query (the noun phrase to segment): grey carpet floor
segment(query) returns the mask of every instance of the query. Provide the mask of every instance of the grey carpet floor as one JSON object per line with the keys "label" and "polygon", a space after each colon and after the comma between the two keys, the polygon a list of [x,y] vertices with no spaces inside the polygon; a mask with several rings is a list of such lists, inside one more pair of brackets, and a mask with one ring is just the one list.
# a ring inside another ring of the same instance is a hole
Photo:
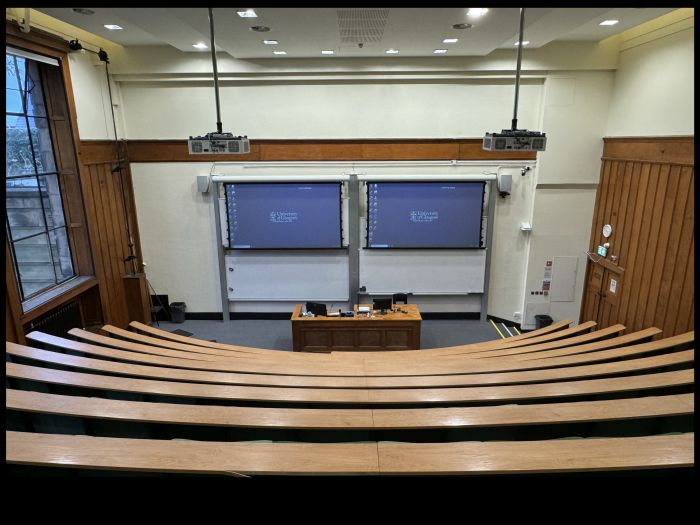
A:
{"label": "grey carpet floor", "polygon": [[[184,330],[192,333],[192,337],[237,345],[291,351],[292,345],[291,323],[287,320],[233,320],[228,323],[217,321],[187,320],[181,323],[160,322],[160,326],[155,326],[167,331]],[[490,323],[476,320],[423,320],[421,326],[421,348],[434,348],[479,342],[501,338]]]}

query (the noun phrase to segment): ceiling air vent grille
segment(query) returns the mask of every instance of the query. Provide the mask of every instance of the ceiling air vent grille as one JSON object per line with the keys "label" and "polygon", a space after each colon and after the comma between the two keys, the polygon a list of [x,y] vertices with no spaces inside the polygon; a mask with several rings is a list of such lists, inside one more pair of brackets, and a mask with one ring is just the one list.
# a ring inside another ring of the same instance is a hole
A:
{"label": "ceiling air vent grille", "polygon": [[379,42],[382,40],[385,27],[388,19],[389,9],[376,9],[368,8],[364,9],[360,8],[354,9],[338,9],[337,13],[341,43],[358,43]]}

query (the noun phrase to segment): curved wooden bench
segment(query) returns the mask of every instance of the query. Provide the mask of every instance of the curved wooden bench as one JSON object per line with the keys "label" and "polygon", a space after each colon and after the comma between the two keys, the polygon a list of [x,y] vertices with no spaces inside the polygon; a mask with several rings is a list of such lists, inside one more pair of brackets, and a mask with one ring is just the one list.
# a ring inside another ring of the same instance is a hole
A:
{"label": "curved wooden bench", "polygon": [[[279,352],[279,350],[253,348],[207,341],[201,339],[186,337],[155,328],[132,320],[129,326],[136,330],[150,335],[163,340],[215,349],[253,352],[259,354],[269,355],[270,352]],[[563,330],[568,328],[571,322],[570,320],[563,320],[554,323],[550,326],[508,338],[507,340],[494,340],[485,342],[446,348],[448,350],[471,347],[478,347],[478,345],[483,345],[487,346],[492,345],[498,346],[507,341],[509,344],[515,341],[521,341],[526,339],[535,338]],[[113,333],[123,335],[119,328],[117,331],[111,332],[115,327],[106,325],[102,329]],[[407,353],[418,352],[422,353],[434,351],[431,349],[425,349],[421,350],[413,350],[398,353]],[[151,342],[151,344],[163,346],[164,343]],[[345,352],[340,355],[350,355],[355,354],[352,352]],[[371,352],[371,354],[382,354],[382,352]]]}
{"label": "curved wooden bench", "polygon": [[467,442],[430,444],[422,443],[378,443],[379,468],[381,473],[408,474],[485,474],[567,472],[646,469],[653,468],[687,467],[694,466],[694,433],[689,433],[681,435],[593,439],[556,440],[512,442]]}
{"label": "curved wooden bench", "polygon": [[653,341],[653,337],[663,332],[660,329],[653,327],[617,337],[613,337],[587,344],[580,344],[573,346],[548,350],[518,352],[515,350],[525,350],[529,347],[507,351],[512,352],[497,356],[489,356],[493,358],[506,358],[512,361],[525,361],[539,359],[548,359],[591,352],[606,349],[612,349],[636,344],[640,344]]}
{"label": "curved wooden bench", "polygon": [[116,362],[89,358],[34,348],[6,342],[6,354],[32,360],[94,371],[129,376],[192,382],[263,386],[334,388],[411,388],[453,386],[466,386],[542,382],[564,379],[610,375],[648,370],[690,363],[694,362],[694,349],[656,356],[598,364],[529,371],[459,375],[376,377],[339,377],[271,375],[191,370]]}
{"label": "curved wooden bench", "polygon": [[[388,357],[395,355],[399,357],[411,357],[430,358],[438,356],[444,356],[459,355],[471,353],[478,353],[488,350],[497,350],[521,347],[543,343],[558,341],[560,346],[566,346],[571,338],[589,333],[593,330],[597,323],[593,321],[588,321],[575,326],[518,340],[511,338],[474,343],[470,345],[461,345],[422,350],[414,355],[415,350],[395,351],[390,353],[384,352],[362,352],[362,354],[371,357]],[[620,331],[625,329],[624,325],[615,325]],[[358,353],[349,353],[353,356]]]}
{"label": "curved wooden bench", "polygon": [[120,470],[192,473],[248,474],[407,474],[477,474],[562,472],[687,467],[694,465],[694,434],[619,438],[509,442],[421,443],[319,444],[295,443],[232,443],[131,439],[6,432],[6,462],[12,464]]}
{"label": "curved wooden bench", "polygon": [[393,363],[388,363],[382,360],[373,362],[369,360],[363,362],[338,364],[330,363],[281,363],[271,359],[266,361],[237,359],[226,363],[159,357],[133,352],[118,351],[65,339],[38,332],[32,332],[26,335],[27,339],[65,349],[131,361],[156,363],[174,367],[190,369],[294,375],[331,376],[354,376],[433,375],[464,373],[511,371],[574,365],[628,357],[645,353],[662,351],[667,349],[692,343],[694,339],[694,331],[664,339],[611,350],[603,350],[570,356],[522,362],[509,362],[504,359],[484,360],[465,359],[461,357],[448,357],[423,363],[397,361]]}
{"label": "curved wooden bench", "polygon": [[[218,350],[200,349],[204,352],[194,352],[187,348],[180,348],[176,349],[150,345],[118,338],[104,336],[76,328],[68,330],[68,334],[81,340],[103,346],[124,349],[136,352],[190,360],[231,363],[241,360],[258,360],[262,362],[283,362],[287,360],[283,354],[290,354],[281,350],[278,355],[259,357]],[[328,362],[328,354],[313,354],[307,362],[301,354],[295,354],[297,358],[302,357],[301,363],[320,362]],[[216,352],[220,353],[227,352],[225,356],[205,352]],[[181,347],[186,345],[177,345]]]}
{"label": "curved wooden bench", "polygon": [[[496,341],[493,345],[474,348],[470,345],[421,351],[418,355],[416,351],[384,352],[367,352],[363,353],[351,352],[342,360],[347,361],[356,360],[366,354],[377,355],[391,359],[414,357],[422,359],[434,357],[438,349],[441,355],[461,355],[475,357],[484,357],[494,352],[504,351],[503,348],[518,348],[520,352],[537,351],[536,344],[545,348],[556,348],[600,340],[624,331],[625,327],[619,324],[593,332],[589,330],[596,324],[591,322],[550,334],[519,341]],[[184,344],[146,336],[107,325],[104,325],[102,331],[119,338],[110,340],[97,334],[78,329],[70,330],[69,334],[84,340],[121,348],[127,348],[120,342],[125,341],[170,349],[209,354],[226,358],[235,357],[245,357],[245,354],[230,350],[213,349]],[[270,354],[267,350],[263,357],[273,356],[277,359],[287,359],[307,361],[327,361],[332,357],[335,362],[342,353],[322,354],[276,351],[278,354]],[[490,347],[498,343],[497,350]],[[584,331],[584,335],[577,335]]]}
{"label": "curved wooden bench", "polygon": [[[139,342],[116,338],[102,336],[80,329],[72,329],[67,333],[84,341],[110,347],[157,355],[215,362],[225,362],[237,361],[243,355],[231,356],[229,351],[200,348],[201,352],[209,352],[228,353],[228,355],[212,354],[190,353],[190,346],[174,343],[175,347],[154,347],[145,342]],[[596,349],[616,346],[615,342],[620,338],[611,338],[614,334],[624,330],[624,325],[615,326],[581,336],[506,350],[498,350],[459,354],[465,358],[497,357],[563,347],[569,349],[569,345],[584,346],[585,342],[601,339],[598,346],[586,346],[579,352],[584,352],[591,348]],[[271,358],[278,362],[285,362],[291,354],[292,359],[299,363],[320,362],[329,362],[329,354],[304,354],[285,352],[281,352],[277,355],[260,358],[268,362]],[[641,333],[629,334],[622,342],[634,342],[657,335],[661,330],[654,328],[649,328]],[[415,359],[420,362],[427,362],[433,358],[420,357]],[[387,356],[386,361],[393,361],[400,358],[397,356],[391,357]],[[360,356],[355,356],[352,360],[356,362]],[[575,349],[568,353],[578,353]],[[348,359],[342,362],[347,363]]]}
{"label": "curved wooden bench", "polygon": [[644,397],[644,398],[548,404],[408,409],[296,409],[173,404],[91,398],[6,389],[6,409],[44,414],[147,423],[259,428],[319,429],[409,429],[458,428],[593,422],[678,416],[694,414],[694,395],[690,394]]}
{"label": "curved wooden bench", "polygon": [[81,339],[110,346],[117,346],[121,343],[136,343],[147,346],[181,351],[226,359],[236,359],[241,357],[254,358],[262,358],[287,359],[305,361],[329,361],[331,355],[327,353],[304,353],[280,350],[268,350],[260,349],[261,353],[253,353],[248,350],[255,350],[249,347],[245,352],[234,349],[225,349],[211,348],[160,339],[143,335],[108,325],[104,325],[101,330],[115,337],[108,337],[79,329],[72,329],[67,333]]}
{"label": "curved wooden bench", "polygon": [[[661,334],[661,330],[657,328],[650,328],[620,336],[614,337],[615,334],[621,332],[625,328],[610,327],[610,329],[605,329],[587,334],[583,336],[575,337],[565,340],[573,343],[562,346],[559,341],[501,350],[493,350],[465,355],[463,356],[475,359],[485,359],[506,358],[510,360],[517,359],[526,359],[538,357],[557,357],[598,350],[614,348],[631,344],[650,341],[656,335]],[[596,337],[590,336],[601,333]]]}
{"label": "curved wooden bench", "polygon": [[377,444],[353,443],[347,444],[283,443],[209,442],[133,439],[58,435],[7,431],[6,436],[6,462],[12,464],[58,466],[76,468],[193,473],[250,474],[372,474],[378,473]]}
{"label": "curved wooden bench", "polygon": [[6,366],[6,377],[95,389],[191,398],[273,402],[359,404],[450,403],[556,398],[663,388],[693,384],[694,377],[693,370],[683,370],[635,376],[536,384],[478,387],[402,389],[339,389],[293,388],[238,386],[185,383],[105,376],[42,368],[8,362]]}

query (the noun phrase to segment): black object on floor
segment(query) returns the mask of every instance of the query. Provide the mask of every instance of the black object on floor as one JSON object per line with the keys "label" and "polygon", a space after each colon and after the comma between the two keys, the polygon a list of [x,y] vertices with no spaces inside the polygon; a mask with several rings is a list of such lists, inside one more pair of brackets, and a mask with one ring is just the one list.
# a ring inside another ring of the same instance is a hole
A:
{"label": "black object on floor", "polygon": [[193,335],[193,333],[184,330],[178,329],[174,330],[171,333],[188,337]]}

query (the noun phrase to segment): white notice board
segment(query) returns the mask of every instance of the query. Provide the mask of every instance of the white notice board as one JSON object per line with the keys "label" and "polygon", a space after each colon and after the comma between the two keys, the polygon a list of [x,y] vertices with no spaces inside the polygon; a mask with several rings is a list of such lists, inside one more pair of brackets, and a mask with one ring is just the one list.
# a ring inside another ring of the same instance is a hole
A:
{"label": "white notice board", "polygon": [[579,258],[572,256],[555,256],[553,259],[553,268],[550,298],[552,302],[573,302],[575,299],[575,293],[577,270]]}
{"label": "white notice board", "polygon": [[347,250],[319,251],[305,250],[307,251],[274,251],[236,252],[225,256],[228,297],[229,301],[253,300],[280,301],[317,301],[340,302],[349,300],[349,270]]}
{"label": "white notice board", "polygon": [[402,292],[420,294],[455,294],[484,293],[484,288],[486,257],[486,249],[458,250],[376,250],[362,249],[360,253],[360,285],[365,287],[368,294],[388,294]]}

